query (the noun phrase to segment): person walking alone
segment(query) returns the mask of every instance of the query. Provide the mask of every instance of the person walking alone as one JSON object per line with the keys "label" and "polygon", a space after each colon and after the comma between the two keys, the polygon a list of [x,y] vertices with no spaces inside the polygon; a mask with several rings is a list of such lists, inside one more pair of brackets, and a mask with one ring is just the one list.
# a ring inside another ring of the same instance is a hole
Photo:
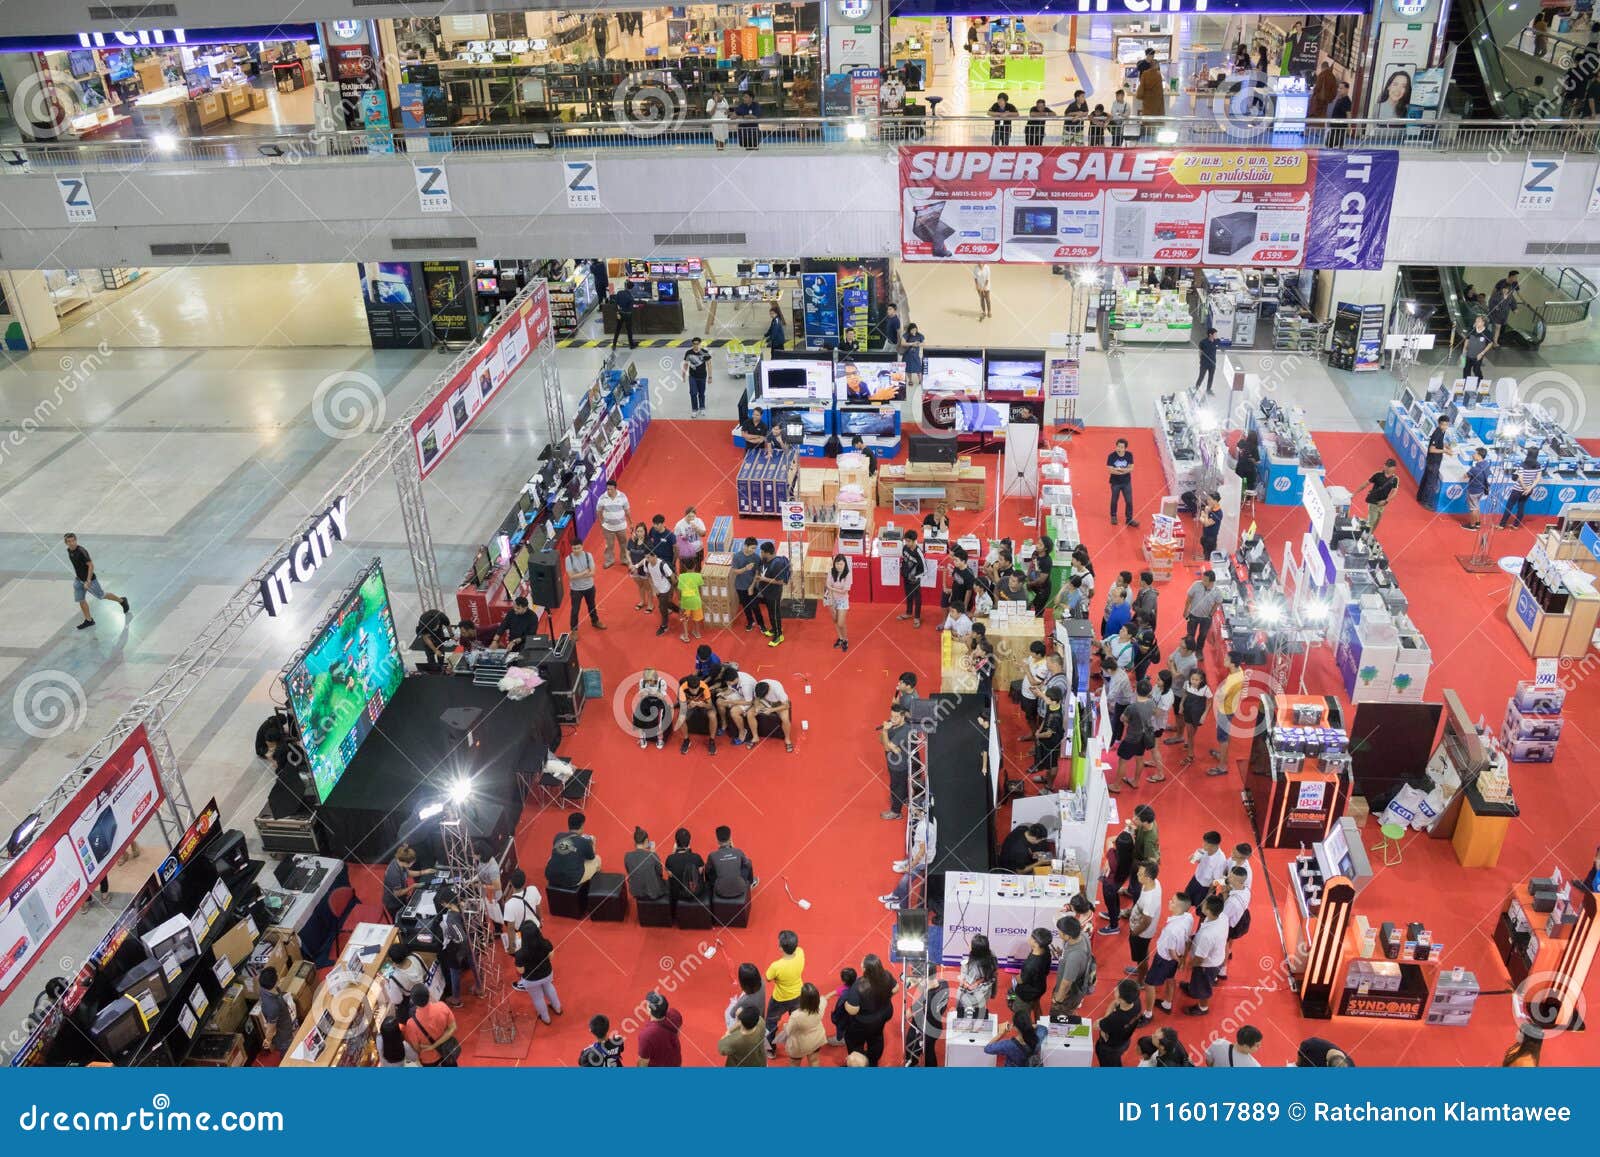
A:
{"label": "person walking alone", "polygon": [[835,555],[826,580],[823,602],[830,612],[836,629],[836,640],[833,646],[845,652],[849,650],[847,625],[852,575],[850,562],[845,555]]}
{"label": "person walking alone", "polygon": [[[1523,524],[1526,507],[1541,479],[1538,447],[1529,447],[1523,462],[1516,472],[1512,490],[1507,498],[1506,507],[1498,524],[1500,529],[1505,529],[1510,524],[1519,529]],[[1513,513],[1516,520],[1512,524]]]}
{"label": "person walking alone", "polygon": [[1134,518],[1134,505],[1131,473],[1134,461],[1127,440],[1119,438],[1116,442],[1114,451],[1108,456],[1107,465],[1110,475],[1111,501],[1110,519],[1112,525],[1116,525],[1119,498],[1124,503],[1126,526],[1138,527],[1138,523]]}
{"label": "person walking alone", "polygon": [[910,619],[915,627],[920,628],[922,608],[922,579],[926,571],[925,560],[919,545],[917,533],[909,530],[904,537],[901,553],[901,578],[905,603],[905,611],[897,617],[899,621]]}
{"label": "person walking alone", "polygon": [[688,382],[691,410],[691,416],[703,414],[706,407],[706,394],[708,371],[711,355],[704,347],[701,337],[694,337],[683,359],[683,369]]}
{"label": "person walking alone", "polygon": [[622,288],[612,295],[611,301],[616,311],[616,320],[611,347],[614,351],[625,327],[629,341],[629,349],[637,348],[633,320],[635,301],[631,290],[625,281]]}
{"label": "person walking alone", "polygon": [[1494,335],[1490,333],[1485,317],[1480,313],[1473,319],[1473,327],[1466,336],[1463,342],[1464,363],[1463,376],[1469,379],[1477,378],[1481,381],[1484,377],[1483,357],[1496,346]]}
{"label": "person walking alone", "polygon": [[[991,272],[988,263],[980,263],[974,266],[972,275],[980,307],[979,321],[992,317],[991,290]],[[1009,136],[1009,123],[1006,131]]]}
{"label": "person walking alone", "polygon": [[1200,387],[1203,380],[1205,384],[1204,396],[1214,396],[1214,381],[1217,365],[1217,353],[1219,346],[1216,328],[1208,328],[1204,337],[1199,344],[1199,370],[1194,387],[1195,398],[1201,397]]}
{"label": "person walking alone", "polygon": [[75,534],[67,532],[63,538],[67,554],[74,571],[74,597],[84,617],[76,629],[82,630],[95,625],[87,599],[91,595],[95,598],[118,603],[126,616],[129,612],[129,599],[117,594],[104,591],[98,579],[94,562],[88,551],[80,545]]}

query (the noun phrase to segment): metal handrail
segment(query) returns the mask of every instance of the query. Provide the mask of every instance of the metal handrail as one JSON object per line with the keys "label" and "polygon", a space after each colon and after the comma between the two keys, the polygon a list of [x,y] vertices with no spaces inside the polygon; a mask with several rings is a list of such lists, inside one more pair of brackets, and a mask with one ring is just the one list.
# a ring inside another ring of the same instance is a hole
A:
{"label": "metal handrail", "polygon": [[[1539,33],[1530,25],[1521,31],[1514,42],[1508,46],[1536,59],[1550,63],[1553,67],[1564,69],[1571,68],[1577,54],[1587,48],[1585,43],[1551,31]],[[1535,51],[1534,45],[1536,38],[1543,38],[1551,50],[1547,56]],[[1566,54],[1564,58],[1560,53],[1563,48]]]}
{"label": "metal handrail", "polygon": [[[1587,318],[1590,309],[1600,292],[1595,283],[1577,269],[1565,266],[1558,269],[1553,276],[1547,267],[1540,266],[1537,272],[1558,291],[1567,295],[1565,300],[1547,300],[1541,308],[1542,317],[1547,326],[1576,324]],[[1570,288],[1567,284],[1569,277],[1573,284]]]}
{"label": "metal handrail", "polygon": [[383,161],[423,151],[452,158],[577,150],[591,154],[653,149],[709,151],[716,146],[713,130],[728,129],[726,148],[758,144],[762,150],[814,152],[823,149],[874,152],[907,142],[953,146],[1057,144],[1113,144],[1120,132],[1125,147],[1387,147],[1407,152],[1512,154],[1545,151],[1594,151],[1600,138],[1600,119],[1511,122],[1500,120],[1305,120],[1301,131],[1283,129],[1269,117],[1236,116],[1219,109],[1217,116],[1133,117],[1098,130],[1082,121],[1058,116],[1031,118],[1021,111],[1009,122],[985,116],[761,117],[740,137],[741,124],[688,118],[644,123],[622,120],[504,126],[472,126],[411,131],[395,130],[316,132],[262,136],[189,137],[98,142],[60,141],[0,147],[0,172],[23,174],[41,169],[110,170],[189,167],[208,164],[269,166],[356,160]]}

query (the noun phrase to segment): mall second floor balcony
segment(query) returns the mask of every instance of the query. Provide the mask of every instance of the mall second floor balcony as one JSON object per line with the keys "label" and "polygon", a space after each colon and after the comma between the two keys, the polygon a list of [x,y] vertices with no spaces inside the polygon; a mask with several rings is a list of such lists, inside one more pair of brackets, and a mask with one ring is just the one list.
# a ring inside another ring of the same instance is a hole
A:
{"label": "mall second floor balcony", "polygon": [[[1034,142],[1144,149],[1395,149],[1400,155],[1388,246],[1389,260],[1440,264],[1523,262],[1531,255],[1600,253],[1600,217],[1587,214],[1600,121],[1312,122],[1292,128],[1244,118],[1167,118],[1113,126],[1018,118],[1007,133],[988,118],[844,118],[775,120],[723,127],[706,122],[673,121],[388,132],[40,144],[0,150],[0,266],[367,260],[436,256],[591,256],[675,251],[775,256],[890,255],[899,251],[898,149],[910,145],[1026,147]],[[1564,156],[1563,183],[1548,211],[1517,212],[1528,157]],[[426,198],[418,190],[430,180],[448,189],[448,199]],[[592,195],[571,187],[574,181],[598,186]],[[90,210],[65,202],[86,195]]]}

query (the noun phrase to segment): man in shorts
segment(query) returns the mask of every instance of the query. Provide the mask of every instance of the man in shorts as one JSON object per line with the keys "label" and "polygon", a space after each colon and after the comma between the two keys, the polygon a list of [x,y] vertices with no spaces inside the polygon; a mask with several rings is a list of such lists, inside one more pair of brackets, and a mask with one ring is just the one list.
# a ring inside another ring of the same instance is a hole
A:
{"label": "man in shorts", "polygon": [[64,538],[68,556],[74,571],[74,597],[84,617],[76,629],[86,629],[95,625],[95,621],[90,613],[87,596],[114,602],[120,605],[126,616],[129,612],[129,601],[125,597],[104,591],[96,575],[94,562],[88,551],[79,545],[76,535],[72,533],[65,533]]}
{"label": "man in shorts", "polygon": [[710,685],[696,675],[689,675],[680,685],[680,712],[676,729],[682,736],[680,754],[687,754],[692,744],[692,735],[689,730],[692,724],[697,732],[707,736],[708,754],[715,754],[716,748],[712,691]]}
{"label": "man in shorts", "polygon": [[734,711],[742,712],[753,702],[758,682],[755,677],[731,664],[723,664],[715,680],[715,699],[718,733],[731,732],[734,736],[733,742],[736,747],[742,745],[743,724],[735,721]]}
{"label": "man in shorts", "polygon": [[1156,942],[1154,959],[1149,962],[1144,981],[1144,1009],[1140,1020],[1145,1023],[1152,1021],[1157,1010],[1168,1013],[1172,1011],[1179,966],[1187,954],[1194,928],[1189,897],[1184,892],[1176,892],[1168,902],[1168,917]]}
{"label": "man in shorts", "polygon": [[[791,702],[786,691],[778,681],[769,679],[757,683],[754,689],[754,697],[749,706],[730,712],[743,728],[745,743],[755,744],[759,739],[757,725],[759,717],[765,715],[778,719],[781,735],[787,751],[793,753]],[[736,737],[735,744],[740,743]]]}
{"label": "man in shorts", "polygon": [[1134,976],[1142,985],[1145,981],[1150,945],[1156,934],[1156,924],[1162,905],[1162,890],[1158,880],[1158,866],[1153,860],[1140,861],[1137,870],[1139,893],[1129,917],[1129,940],[1131,964],[1125,970],[1126,975]]}

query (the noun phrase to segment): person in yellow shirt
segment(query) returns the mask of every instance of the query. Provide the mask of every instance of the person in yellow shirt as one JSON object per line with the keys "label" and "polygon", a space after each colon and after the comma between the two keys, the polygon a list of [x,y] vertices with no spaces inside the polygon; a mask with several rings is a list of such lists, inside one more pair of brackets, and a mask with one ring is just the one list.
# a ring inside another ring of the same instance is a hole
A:
{"label": "person in yellow shirt", "polygon": [[702,637],[701,623],[703,619],[702,589],[704,577],[698,568],[698,560],[686,560],[677,580],[682,631],[681,636],[682,641],[689,642],[691,627],[694,639]]}
{"label": "person in yellow shirt", "polygon": [[765,1014],[768,1053],[775,1051],[775,1036],[778,1023],[783,1015],[798,1007],[803,981],[805,955],[796,933],[790,930],[784,930],[779,933],[778,942],[782,955],[770,965],[765,974],[772,986]]}
{"label": "person in yellow shirt", "polygon": [[[1217,747],[1211,749],[1211,755],[1219,762],[1207,771],[1207,775],[1218,776],[1227,774],[1227,753],[1236,715],[1240,712],[1247,681],[1247,674],[1242,667],[1238,653],[1230,650],[1225,657],[1225,674],[1214,694],[1217,735]],[[1261,710],[1258,702],[1253,710]],[[1241,720],[1241,725],[1251,721]]]}

